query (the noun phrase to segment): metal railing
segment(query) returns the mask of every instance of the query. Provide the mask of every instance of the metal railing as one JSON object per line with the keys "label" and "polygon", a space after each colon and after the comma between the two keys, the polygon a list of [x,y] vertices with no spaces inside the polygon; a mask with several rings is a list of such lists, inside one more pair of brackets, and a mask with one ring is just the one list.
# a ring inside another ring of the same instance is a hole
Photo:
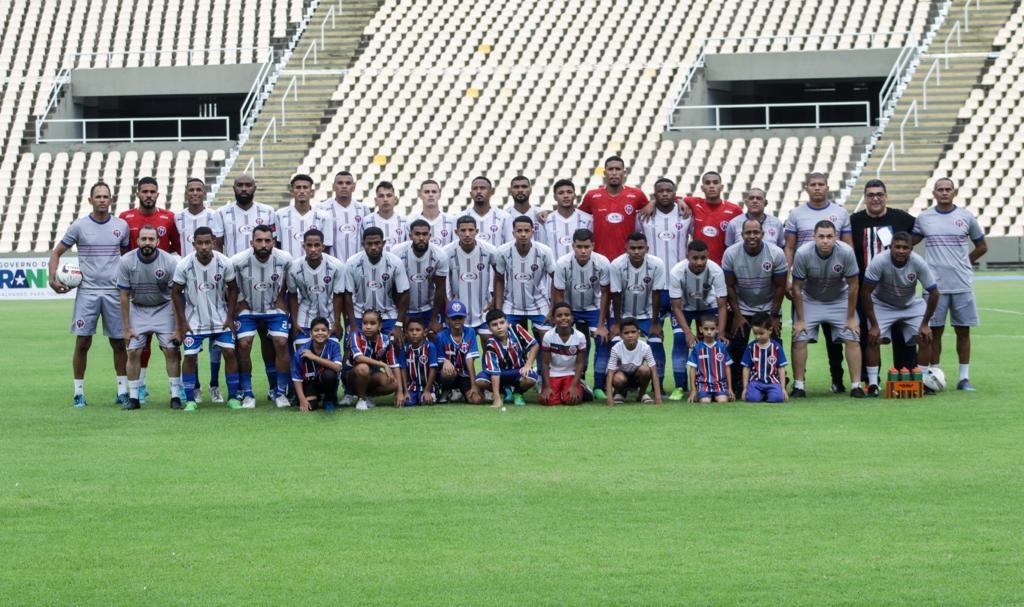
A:
{"label": "metal railing", "polygon": [[317,45],[316,41],[312,41],[309,46],[301,61],[302,79],[302,84],[306,84],[306,63],[310,52],[312,52],[313,58],[312,65],[318,65],[317,49]]}
{"label": "metal railing", "polygon": [[919,125],[917,105],[917,101],[913,100],[908,109],[899,126],[900,140],[900,153],[903,153],[905,148],[905,143],[904,132],[906,123],[912,113],[913,113],[914,121],[913,125],[915,128]]}
{"label": "metal railing", "polygon": [[945,67],[949,69],[949,46],[951,38],[955,33],[956,37],[956,47],[961,46],[960,21],[957,21],[950,30],[945,39],[943,45],[946,56],[945,61]]}
{"label": "metal railing", "polygon": [[274,54],[271,54],[271,60],[263,64],[257,74],[239,110],[239,138],[241,142],[243,137],[247,137],[251,123],[258,114],[259,110],[258,102],[263,91],[264,87],[270,76],[270,72],[274,65]]}
{"label": "metal railing", "polygon": [[[136,118],[103,118],[81,119],[49,119],[42,121],[43,125],[60,124],[74,124],[80,126],[80,136],[70,138],[50,137],[40,137],[38,122],[36,143],[53,143],[74,142],[78,143],[119,142],[176,141],[230,140],[230,129],[229,116],[211,116],[209,117],[158,117]],[[223,135],[213,136],[189,136],[183,135],[183,123],[190,122],[222,122],[224,129]],[[88,131],[89,125],[110,124],[117,123],[127,124],[129,131],[128,137],[97,137],[89,136]],[[176,135],[156,136],[136,136],[136,123],[174,123]]]}
{"label": "metal railing", "polygon": [[935,59],[924,77],[922,84],[922,93],[923,109],[928,110],[928,82],[934,72],[935,75],[935,82],[936,86],[941,85],[941,72],[940,61],[939,59]]}
{"label": "metal railing", "polygon": [[298,76],[293,76],[285,90],[280,102],[281,110],[280,114],[282,127],[286,125],[286,112],[285,110],[289,92],[293,93],[293,100],[297,102],[298,100]]}
{"label": "metal railing", "polygon": [[277,143],[276,117],[271,117],[271,118],[260,139],[259,140],[259,166],[264,167],[264,142],[268,134],[272,131],[273,134],[272,143]]}
{"label": "metal railing", "polygon": [[[218,54],[233,55],[237,63],[242,63],[243,54],[256,53],[254,64],[261,62],[259,53],[264,53],[264,62],[273,54],[274,50],[272,46],[247,46],[245,47],[201,48],[106,51],[85,52],[73,54],[71,67],[75,69],[95,69],[133,67],[137,66],[111,65],[114,57],[124,57],[139,56],[144,60],[149,57],[159,57],[169,55],[176,55],[186,57],[186,61],[175,61],[173,65],[178,66],[208,65],[205,59],[206,55]],[[79,65],[82,58],[106,58],[106,65]],[[202,62],[196,62],[196,56],[205,56]]]}
{"label": "metal railing", "polygon": [[882,170],[885,164],[887,159],[889,159],[891,163],[891,170],[896,171],[896,163],[895,144],[894,142],[890,142],[876,170],[876,178],[880,178]]}
{"label": "metal railing", "polygon": [[255,161],[255,157],[251,157],[243,171],[243,175],[244,174],[248,175],[254,179],[256,178]]}
{"label": "metal railing", "polygon": [[[672,125],[669,130],[685,130],[708,129],[720,130],[750,128],[791,128],[810,127],[819,128],[825,126],[870,126],[870,102],[866,101],[848,102],[790,103],[756,104],[743,104],[683,106],[676,111],[700,110],[704,111],[713,110],[714,120],[713,124],[689,125]],[[821,107],[840,107],[842,106],[860,108],[864,110],[864,119],[860,121],[822,121],[821,116]],[[814,110],[814,122],[780,122],[772,120],[771,112],[772,108],[782,108],[793,109],[802,108]],[[763,120],[738,124],[723,124],[721,118],[722,110],[745,110],[763,109]]]}
{"label": "metal railing", "polygon": [[341,5],[339,1],[338,12],[336,14],[335,7],[331,7],[322,21],[320,27],[320,51],[324,50],[325,46],[325,31],[327,20],[331,19],[331,28],[336,30],[336,16],[341,10]]}
{"label": "metal railing", "polygon": [[909,81],[920,54],[920,50],[915,47],[903,47],[900,52],[880,90],[878,104],[879,124],[883,125],[888,113],[895,109],[895,105],[898,98],[897,94]]}

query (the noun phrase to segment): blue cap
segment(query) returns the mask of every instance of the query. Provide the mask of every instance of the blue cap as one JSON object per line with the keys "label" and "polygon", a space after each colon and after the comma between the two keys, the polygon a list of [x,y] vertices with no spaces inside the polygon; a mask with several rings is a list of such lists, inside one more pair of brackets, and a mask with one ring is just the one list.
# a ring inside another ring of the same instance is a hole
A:
{"label": "blue cap", "polygon": [[447,307],[447,318],[462,317],[466,317],[467,313],[465,304],[458,300],[451,300]]}

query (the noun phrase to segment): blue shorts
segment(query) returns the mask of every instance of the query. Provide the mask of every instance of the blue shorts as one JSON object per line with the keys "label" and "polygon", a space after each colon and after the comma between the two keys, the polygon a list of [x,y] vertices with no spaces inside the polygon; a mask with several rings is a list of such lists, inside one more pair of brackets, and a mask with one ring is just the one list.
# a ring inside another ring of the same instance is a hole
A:
{"label": "blue shorts", "polygon": [[485,322],[473,327],[478,335],[490,336],[493,334],[489,328],[488,324]]}
{"label": "blue shorts", "polygon": [[425,391],[418,386],[416,386],[412,389],[408,390],[404,404],[407,406],[415,406],[420,405]]}
{"label": "blue shorts", "polygon": [[421,321],[428,330],[429,326],[433,318],[432,310],[422,312],[409,312],[407,315],[407,321],[415,319]]}
{"label": "blue shorts", "polygon": [[531,315],[520,315],[508,314],[507,317],[509,324],[520,324],[526,327],[526,321],[528,321],[532,324],[532,328],[546,331],[552,328],[545,323],[545,317],[543,314]]}
{"label": "blue shorts", "polygon": [[211,347],[216,346],[222,349],[228,349],[233,350],[235,346],[235,340],[232,332],[228,331],[217,332],[198,334],[188,334],[184,337],[183,344],[183,352],[185,356],[196,355],[203,351],[203,344],[204,340],[209,339],[211,343]]}
{"label": "blue shorts", "polygon": [[596,330],[598,326],[599,316],[599,310],[588,310],[582,311],[572,310],[575,325],[586,325],[589,329],[589,331],[592,335]]}
{"label": "blue shorts", "polygon": [[[382,319],[381,323],[381,327],[380,332],[386,335],[389,335],[397,322],[397,319]],[[361,318],[356,320],[357,328],[360,332],[362,329],[362,323]]]}
{"label": "blue shorts", "polygon": [[763,383],[752,379],[748,384],[747,389],[746,402],[768,402],[779,403],[784,402],[782,387],[780,384],[773,384]]}
{"label": "blue shorts", "polygon": [[[300,346],[311,341],[311,334],[309,328],[296,328],[296,334],[293,343],[296,346]],[[327,338],[340,344],[339,339],[332,334]],[[342,348],[343,354],[345,354],[344,348]]]}
{"label": "blue shorts", "polygon": [[728,396],[729,387],[723,382],[716,385],[710,385],[706,383],[698,381],[697,399],[709,398],[713,400],[718,396]]}
{"label": "blue shorts", "polygon": [[[517,368],[513,370],[504,370],[499,373],[500,379],[500,387],[505,389],[506,387],[519,388],[522,376]],[[485,381],[490,385],[492,374],[485,371],[480,371],[476,377],[476,381]],[[540,383],[540,376],[535,370],[529,370],[527,377],[533,379],[535,383]]]}
{"label": "blue shorts", "polygon": [[243,312],[237,319],[237,338],[256,336],[259,324],[263,323],[269,335],[276,337],[288,337],[291,325],[288,316],[282,313],[258,314]]}

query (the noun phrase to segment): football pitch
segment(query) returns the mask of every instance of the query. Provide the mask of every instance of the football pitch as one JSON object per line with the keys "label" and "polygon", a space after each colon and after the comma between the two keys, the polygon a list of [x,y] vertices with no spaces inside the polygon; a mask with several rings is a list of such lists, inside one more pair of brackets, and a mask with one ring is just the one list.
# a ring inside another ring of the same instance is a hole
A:
{"label": "football pitch", "polygon": [[[261,400],[254,412],[203,403],[196,414],[168,410],[162,356],[154,354],[150,375],[151,403],[135,413],[116,408],[109,348],[102,338],[94,342],[86,386],[89,408],[71,408],[69,302],[0,303],[2,381],[0,404],[0,605],[105,604],[652,605],[1007,605],[1024,603],[1024,410],[1015,360],[1024,347],[1024,281],[977,282],[983,327],[974,331],[972,377],[978,393],[947,392],[918,401],[859,400],[828,395],[823,346],[811,346],[810,399],[784,404],[540,407],[493,409],[460,404],[395,410],[381,400],[373,411],[300,414]],[[958,375],[952,330],[944,341],[943,367],[952,387]],[[266,391],[257,360],[257,395]],[[208,380],[204,354],[200,376]]]}

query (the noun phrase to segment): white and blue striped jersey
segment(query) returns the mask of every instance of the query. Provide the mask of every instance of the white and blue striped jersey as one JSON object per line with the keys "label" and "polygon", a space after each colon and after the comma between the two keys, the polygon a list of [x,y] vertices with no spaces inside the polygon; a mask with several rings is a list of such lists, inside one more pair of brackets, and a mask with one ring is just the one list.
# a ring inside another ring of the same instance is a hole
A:
{"label": "white and blue striped jersey", "polygon": [[383,252],[379,261],[373,264],[363,250],[346,261],[346,276],[345,291],[351,293],[354,313],[357,317],[361,317],[364,310],[371,309],[379,312],[383,320],[391,320],[399,318],[395,299],[398,294],[409,291],[410,285],[403,261],[396,255],[387,251]]}
{"label": "white and blue striped jersey", "polygon": [[652,319],[653,291],[661,291],[667,289],[667,278],[664,263],[658,258],[648,254],[639,267],[633,266],[628,255],[624,253],[611,262],[610,284],[612,293],[621,293],[621,318]]}
{"label": "white and blue striped jersey", "polygon": [[484,323],[485,313],[491,301],[491,290],[493,282],[493,268],[497,255],[496,248],[478,240],[471,251],[465,252],[459,242],[454,242],[443,249],[448,258],[448,274],[447,287],[449,300],[457,299],[465,305],[467,311],[466,326],[476,327]]}
{"label": "white and blue striped jersey", "polygon": [[221,207],[218,211],[224,232],[224,242],[223,253],[229,257],[235,255],[251,246],[252,234],[253,229],[259,225],[266,225],[274,229],[275,237],[277,233],[276,225],[277,217],[274,209],[268,205],[254,201],[248,209],[243,209],[234,203]]}
{"label": "white and blue striped jersey", "polygon": [[520,254],[515,242],[507,242],[498,249],[494,266],[496,272],[504,277],[504,300],[501,307],[506,314],[523,315],[547,314],[550,308],[550,275],[555,271],[555,261],[551,249],[541,243],[531,241],[529,249],[525,255]]}
{"label": "white and blue striped jersey", "polygon": [[194,252],[194,231],[200,227],[209,227],[217,239],[224,237],[224,228],[221,215],[213,210],[205,207],[197,214],[192,214],[187,208],[174,215],[175,224],[180,236],[182,256],[186,256]]}
{"label": "white and blue striped jersey", "polygon": [[371,227],[378,227],[384,232],[384,245],[385,251],[391,251],[396,245],[409,239],[409,221],[407,217],[396,212],[391,217],[386,219],[380,216],[379,212],[374,212],[363,221],[363,231]]}
{"label": "white and blue striped jersey", "polygon": [[280,249],[272,249],[269,257],[266,262],[262,262],[255,256],[254,249],[250,248],[232,257],[231,261],[236,273],[236,281],[239,292],[238,301],[247,303],[249,310],[255,314],[269,314],[278,312],[287,314],[287,310],[279,309],[276,304],[280,293],[286,284],[288,265],[292,258],[288,253]]}
{"label": "white and blue striped jersey", "polygon": [[230,258],[215,250],[211,261],[204,265],[194,253],[184,258],[177,266],[173,279],[175,283],[184,286],[186,320],[194,335],[224,332],[223,326],[227,319],[227,303],[226,294],[229,283],[235,280],[235,273]]}
{"label": "white and blue striped jersey", "polygon": [[593,216],[577,209],[567,218],[563,217],[556,211],[549,213],[542,227],[545,238],[544,242],[551,248],[557,260],[566,254],[573,252],[573,234],[580,229],[586,229],[593,230]]}
{"label": "white and blue striped jersey", "polygon": [[418,256],[413,249],[411,240],[397,245],[391,252],[401,259],[407,274],[410,294],[408,313],[427,312],[432,310],[436,293],[435,278],[446,278],[448,270],[447,255],[442,248],[431,243],[422,256]]}
{"label": "white and blue striped jersey", "polygon": [[324,247],[333,247],[335,229],[330,214],[320,209],[312,208],[305,214],[300,213],[293,205],[277,210],[277,238],[281,248],[293,258],[299,258],[305,256],[304,243],[304,233],[311,229],[318,229],[324,234],[323,243]]}
{"label": "white and blue striped jersey", "polygon": [[363,222],[370,214],[368,207],[363,203],[353,200],[346,206],[341,205],[332,197],[316,205],[318,209],[326,212],[330,215],[334,229],[333,242],[331,246],[331,255],[340,260],[346,260],[353,255],[362,250],[362,228]]}

